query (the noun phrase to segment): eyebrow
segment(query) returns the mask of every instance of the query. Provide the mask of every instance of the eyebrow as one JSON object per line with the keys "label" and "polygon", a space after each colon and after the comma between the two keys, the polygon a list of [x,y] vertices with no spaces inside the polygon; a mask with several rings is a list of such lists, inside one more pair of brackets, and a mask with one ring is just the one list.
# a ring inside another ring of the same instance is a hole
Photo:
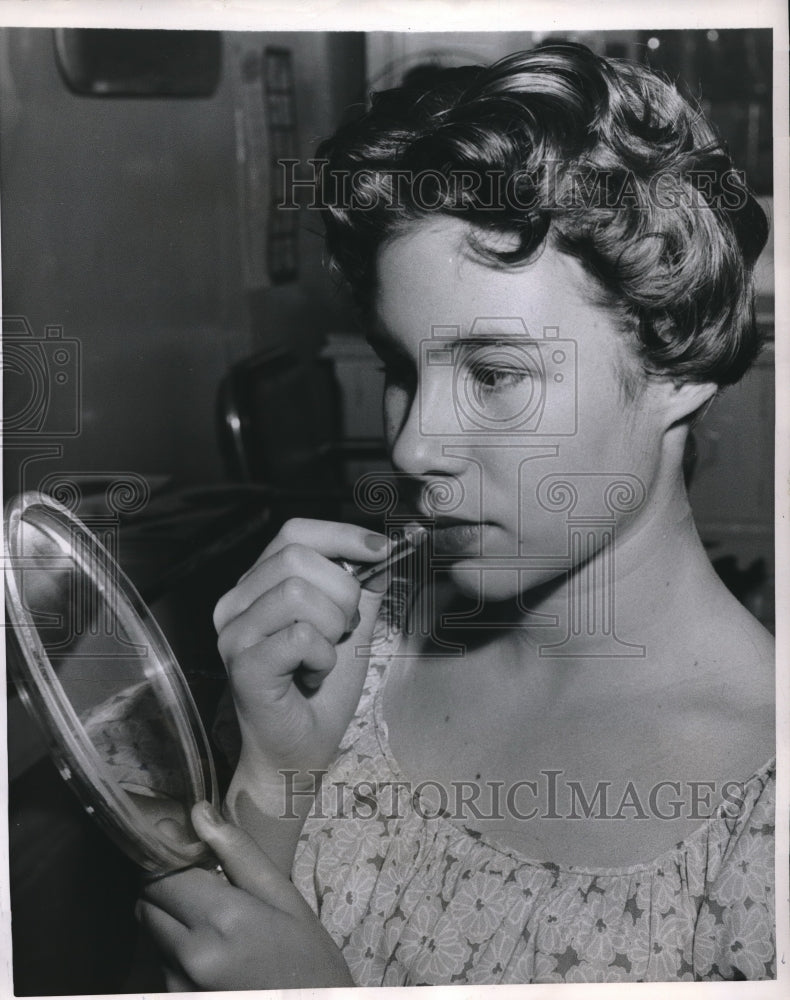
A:
{"label": "eyebrow", "polygon": [[[464,348],[471,347],[475,348],[487,346],[518,347],[538,343],[539,339],[531,336],[521,337],[502,336],[493,334],[488,336],[465,337],[435,336],[422,338],[424,343],[435,341],[437,345],[449,346],[456,345]],[[387,331],[380,328],[369,329],[365,336],[367,343],[374,348],[378,345],[397,345],[398,340]]]}
{"label": "eyebrow", "polygon": [[513,346],[517,347],[536,343],[537,339],[533,337],[511,337],[495,335],[480,337],[436,338],[438,342],[454,342],[464,347],[469,346],[475,347],[488,346]]}

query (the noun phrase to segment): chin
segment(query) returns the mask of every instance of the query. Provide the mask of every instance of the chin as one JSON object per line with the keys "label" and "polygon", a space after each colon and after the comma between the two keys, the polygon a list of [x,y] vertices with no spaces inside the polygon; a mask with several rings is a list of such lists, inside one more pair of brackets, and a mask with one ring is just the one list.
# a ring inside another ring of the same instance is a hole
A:
{"label": "chin", "polygon": [[530,593],[536,603],[556,586],[564,581],[565,573],[557,574],[556,570],[549,569],[481,568],[475,567],[472,560],[459,562],[447,568],[446,577],[459,594],[480,604],[518,601],[525,608],[530,607]]}

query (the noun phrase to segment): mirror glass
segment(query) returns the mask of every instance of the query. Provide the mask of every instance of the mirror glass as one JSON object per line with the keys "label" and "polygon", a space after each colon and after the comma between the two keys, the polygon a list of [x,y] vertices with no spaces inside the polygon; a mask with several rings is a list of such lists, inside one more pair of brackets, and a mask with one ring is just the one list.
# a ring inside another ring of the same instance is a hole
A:
{"label": "mirror glass", "polygon": [[25,703],[45,729],[61,771],[91,812],[125,850],[148,870],[160,873],[207,860],[208,854],[190,826],[190,807],[202,798],[217,803],[216,783],[207,738],[185,678],[155,621],[110,554],[69,510],[43,494],[26,494],[10,502],[6,512],[6,604],[9,621],[14,626],[20,654],[9,659]]}

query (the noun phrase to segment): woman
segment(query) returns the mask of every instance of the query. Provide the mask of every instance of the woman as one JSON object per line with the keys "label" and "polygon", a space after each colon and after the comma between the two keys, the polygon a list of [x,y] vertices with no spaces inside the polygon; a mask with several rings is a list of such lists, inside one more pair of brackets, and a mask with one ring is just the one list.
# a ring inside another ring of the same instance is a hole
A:
{"label": "woman", "polygon": [[140,911],[168,955],[172,986],[244,987],[773,978],[773,649],[770,637],[721,585],[695,532],[682,474],[689,428],[720,387],[740,379],[760,349],[752,312],[752,267],[766,239],[766,220],[703,117],[646,68],[602,59],[580,46],[559,45],[514,55],[490,67],[439,72],[378,96],[369,112],[323,145],[328,248],[359,301],[386,372],[385,423],[400,506],[394,519],[427,523],[430,535],[412,562],[409,610],[395,623],[380,611],[390,582],[383,572],[363,587],[338,562],[374,563],[389,552],[392,541],[351,525],[290,521],[215,612],[241,730],[241,755],[225,806],[233,825],[196,809],[196,829],[216,850],[233,885],[220,887],[208,872],[184,872],[150,887]]}

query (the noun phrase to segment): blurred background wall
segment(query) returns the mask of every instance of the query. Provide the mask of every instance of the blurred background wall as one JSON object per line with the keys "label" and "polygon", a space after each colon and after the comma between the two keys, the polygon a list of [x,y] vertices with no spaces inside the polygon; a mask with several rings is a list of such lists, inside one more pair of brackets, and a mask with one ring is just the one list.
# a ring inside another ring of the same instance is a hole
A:
{"label": "blurred background wall", "polygon": [[[296,156],[305,160],[349,104],[361,97],[364,71],[359,37],[310,32],[261,36],[223,36],[220,82],[211,97],[88,96],[70,91],[57,67],[53,31],[42,29],[0,30],[0,161],[4,316],[25,316],[37,338],[49,324],[62,327],[64,339],[79,341],[81,360],[79,399],[74,398],[75,383],[51,387],[46,434],[29,435],[30,443],[71,426],[78,407],[81,433],[64,439],[63,463],[76,470],[125,470],[195,482],[215,481],[223,476],[214,427],[214,403],[218,382],[229,365],[266,342],[301,340],[314,347],[329,329],[348,326],[322,265],[318,219],[307,220],[299,235],[299,278],[263,288],[246,287],[244,280],[237,119],[243,112],[236,70],[248,52],[258,60],[268,44],[289,49],[298,83]],[[26,406],[31,392],[29,373],[6,370],[6,415]],[[52,465],[45,460],[28,469],[28,482],[19,481],[20,451],[9,448],[5,463],[7,492],[40,479]]]}

